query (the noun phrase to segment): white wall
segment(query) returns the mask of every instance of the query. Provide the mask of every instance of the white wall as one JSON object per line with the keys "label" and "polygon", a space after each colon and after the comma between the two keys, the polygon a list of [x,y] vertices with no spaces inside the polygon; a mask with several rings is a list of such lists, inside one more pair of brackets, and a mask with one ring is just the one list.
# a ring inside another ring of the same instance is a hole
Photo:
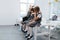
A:
{"label": "white wall", "polygon": [[18,19],[19,9],[19,2],[18,1],[20,0],[0,0],[0,25],[14,25],[16,22],[17,17]]}
{"label": "white wall", "polygon": [[49,3],[48,5],[49,0],[36,0],[35,3],[36,6],[37,4],[40,8],[42,13],[43,19],[43,20],[47,20],[49,17]]}

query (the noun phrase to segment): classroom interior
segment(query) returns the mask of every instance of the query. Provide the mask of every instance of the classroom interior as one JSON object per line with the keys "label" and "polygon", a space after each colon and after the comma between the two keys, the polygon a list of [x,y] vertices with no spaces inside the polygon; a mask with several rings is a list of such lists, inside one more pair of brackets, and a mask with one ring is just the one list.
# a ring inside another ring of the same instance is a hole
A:
{"label": "classroom interior", "polygon": [[[36,36],[34,35],[33,38],[29,39],[32,40],[60,40],[60,0],[0,0],[0,40],[27,40],[27,38],[25,38],[25,36],[26,34],[21,31],[21,23],[20,23],[23,19],[22,18],[26,16],[29,9],[29,7],[30,5],[39,6],[42,13],[42,18],[41,27],[37,28],[37,29],[37,33],[35,31],[36,31],[36,30],[33,30],[33,35],[34,33],[35,32],[37,35]],[[57,16],[56,18],[54,17]]]}

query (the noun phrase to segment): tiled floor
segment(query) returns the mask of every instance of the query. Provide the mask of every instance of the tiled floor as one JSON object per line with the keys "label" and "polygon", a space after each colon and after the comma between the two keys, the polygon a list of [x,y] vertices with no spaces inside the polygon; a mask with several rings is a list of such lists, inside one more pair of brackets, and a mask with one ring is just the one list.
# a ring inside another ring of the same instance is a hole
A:
{"label": "tiled floor", "polygon": [[[26,40],[26,38],[24,38],[25,34],[21,32],[21,29],[20,31],[18,26],[0,26],[0,40]],[[48,40],[48,37],[42,36],[40,36],[36,39],[39,40]],[[60,34],[58,34],[55,32],[53,32],[54,36],[57,36],[59,38],[57,39],[50,39],[53,40],[60,40]],[[33,39],[32,38],[32,40],[33,40]]]}

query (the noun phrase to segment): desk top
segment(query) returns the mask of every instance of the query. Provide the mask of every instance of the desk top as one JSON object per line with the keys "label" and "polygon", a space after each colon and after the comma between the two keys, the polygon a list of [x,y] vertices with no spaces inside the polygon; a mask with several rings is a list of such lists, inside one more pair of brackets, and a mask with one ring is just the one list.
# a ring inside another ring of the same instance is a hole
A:
{"label": "desk top", "polygon": [[50,25],[53,26],[60,25],[60,22],[58,21],[45,21],[47,22],[42,22],[42,25],[48,25],[46,26]]}

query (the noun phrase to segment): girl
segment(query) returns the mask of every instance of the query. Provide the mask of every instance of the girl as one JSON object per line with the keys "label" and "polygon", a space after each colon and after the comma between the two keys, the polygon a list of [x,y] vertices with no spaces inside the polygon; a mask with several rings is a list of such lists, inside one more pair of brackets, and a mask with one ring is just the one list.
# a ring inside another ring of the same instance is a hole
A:
{"label": "girl", "polygon": [[39,14],[40,9],[37,5],[34,9],[34,13],[32,13],[34,17],[31,21],[30,19],[30,22],[26,25],[29,27],[28,31],[29,35],[27,36],[27,40],[31,39],[33,36],[32,32],[32,28],[39,24],[40,25],[42,17],[41,12]]}
{"label": "girl", "polygon": [[29,21],[31,18],[30,16],[32,15],[30,14],[34,12],[33,5],[31,8],[30,6],[27,16],[22,19],[26,19],[27,20],[23,20],[22,25],[22,30],[25,34],[26,33],[28,28],[27,29],[26,25]]}

